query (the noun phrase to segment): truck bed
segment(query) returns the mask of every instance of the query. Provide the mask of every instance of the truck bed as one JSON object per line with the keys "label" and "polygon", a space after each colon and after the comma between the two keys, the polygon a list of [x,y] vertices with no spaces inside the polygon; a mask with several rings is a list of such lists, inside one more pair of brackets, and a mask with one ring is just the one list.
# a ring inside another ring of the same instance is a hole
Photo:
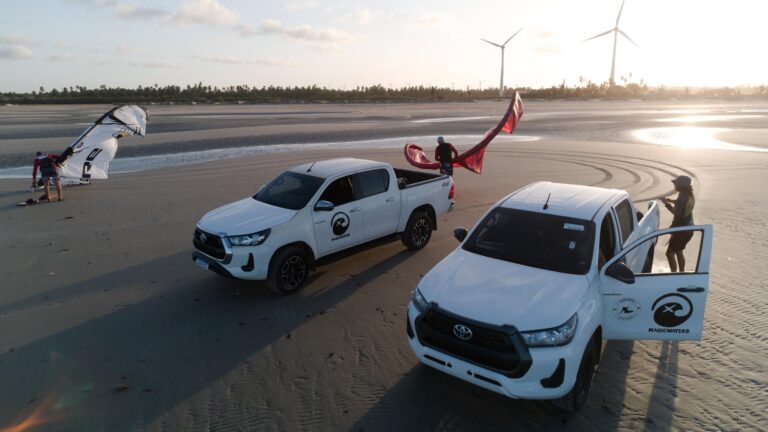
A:
{"label": "truck bed", "polygon": [[398,182],[398,186],[401,190],[440,179],[449,177],[447,175],[441,174],[435,174],[419,171],[409,170],[397,168],[393,168]]}

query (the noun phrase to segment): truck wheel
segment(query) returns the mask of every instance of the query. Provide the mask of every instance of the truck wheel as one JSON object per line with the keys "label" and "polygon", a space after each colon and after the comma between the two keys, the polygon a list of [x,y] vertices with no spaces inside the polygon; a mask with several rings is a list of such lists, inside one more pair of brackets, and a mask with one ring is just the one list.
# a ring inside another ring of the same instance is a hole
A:
{"label": "truck wheel", "polygon": [[576,381],[573,387],[569,393],[559,399],[551,400],[554,405],[568,412],[575,412],[581,409],[587,400],[591,386],[594,373],[594,369],[597,361],[597,347],[594,338],[591,339],[586,348],[578,371]]}
{"label": "truck wheel", "polygon": [[401,238],[404,245],[410,250],[421,250],[430,241],[432,232],[432,222],[428,214],[424,212],[414,212],[410,217]]}
{"label": "truck wheel", "polygon": [[305,250],[296,246],[289,246],[278,251],[271,261],[267,279],[267,284],[270,289],[278,294],[285,295],[291,294],[301,289],[306,282],[311,267],[308,256]]}

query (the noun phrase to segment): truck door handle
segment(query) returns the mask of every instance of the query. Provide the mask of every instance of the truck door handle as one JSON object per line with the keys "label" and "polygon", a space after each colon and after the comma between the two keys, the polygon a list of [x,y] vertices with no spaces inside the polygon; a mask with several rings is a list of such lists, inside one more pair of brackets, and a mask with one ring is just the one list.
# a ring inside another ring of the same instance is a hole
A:
{"label": "truck door handle", "polygon": [[682,287],[677,289],[678,292],[693,293],[697,293],[704,292],[706,288],[700,287]]}
{"label": "truck door handle", "polygon": [[390,197],[386,199],[386,202],[392,202],[396,200],[396,197]]}
{"label": "truck door handle", "polygon": [[350,210],[350,213],[354,213],[359,211],[363,209],[360,207],[355,207]]}

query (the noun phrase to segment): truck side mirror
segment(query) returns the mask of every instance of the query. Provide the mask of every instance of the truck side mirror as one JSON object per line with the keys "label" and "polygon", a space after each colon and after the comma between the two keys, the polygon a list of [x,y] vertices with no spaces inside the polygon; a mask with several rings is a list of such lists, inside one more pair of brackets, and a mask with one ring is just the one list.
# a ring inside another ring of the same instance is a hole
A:
{"label": "truck side mirror", "polygon": [[606,271],[605,274],[624,283],[629,284],[635,284],[635,276],[631,269],[624,263],[620,261],[617,261],[610,266]]}
{"label": "truck side mirror", "polygon": [[334,204],[329,201],[325,200],[321,200],[316,203],[316,204],[314,208],[316,211],[332,211],[334,208]]}
{"label": "truck side mirror", "polygon": [[463,242],[466,237],[468,232],[467,229],[460,227],[454,229],[453,234],[454,232],[454,236],[459,242]]}

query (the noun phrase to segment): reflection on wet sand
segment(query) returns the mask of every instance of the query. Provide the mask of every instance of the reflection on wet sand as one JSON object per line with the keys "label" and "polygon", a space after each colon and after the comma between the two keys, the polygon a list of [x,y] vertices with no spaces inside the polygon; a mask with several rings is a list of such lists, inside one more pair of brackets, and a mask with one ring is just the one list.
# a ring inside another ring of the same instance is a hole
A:
{"label": "reflection on wet sand", "polygon": [[651,144],[693,149],[713,149],[737,151],[768,152],[768,149],[758,147],[736,144],[723,141],[718,138],[719,134],[731,131],[729,128],[716,128],[685,126],[679,127],[646,128],[633,131],[632,135],[637,139],[643,142]]}

